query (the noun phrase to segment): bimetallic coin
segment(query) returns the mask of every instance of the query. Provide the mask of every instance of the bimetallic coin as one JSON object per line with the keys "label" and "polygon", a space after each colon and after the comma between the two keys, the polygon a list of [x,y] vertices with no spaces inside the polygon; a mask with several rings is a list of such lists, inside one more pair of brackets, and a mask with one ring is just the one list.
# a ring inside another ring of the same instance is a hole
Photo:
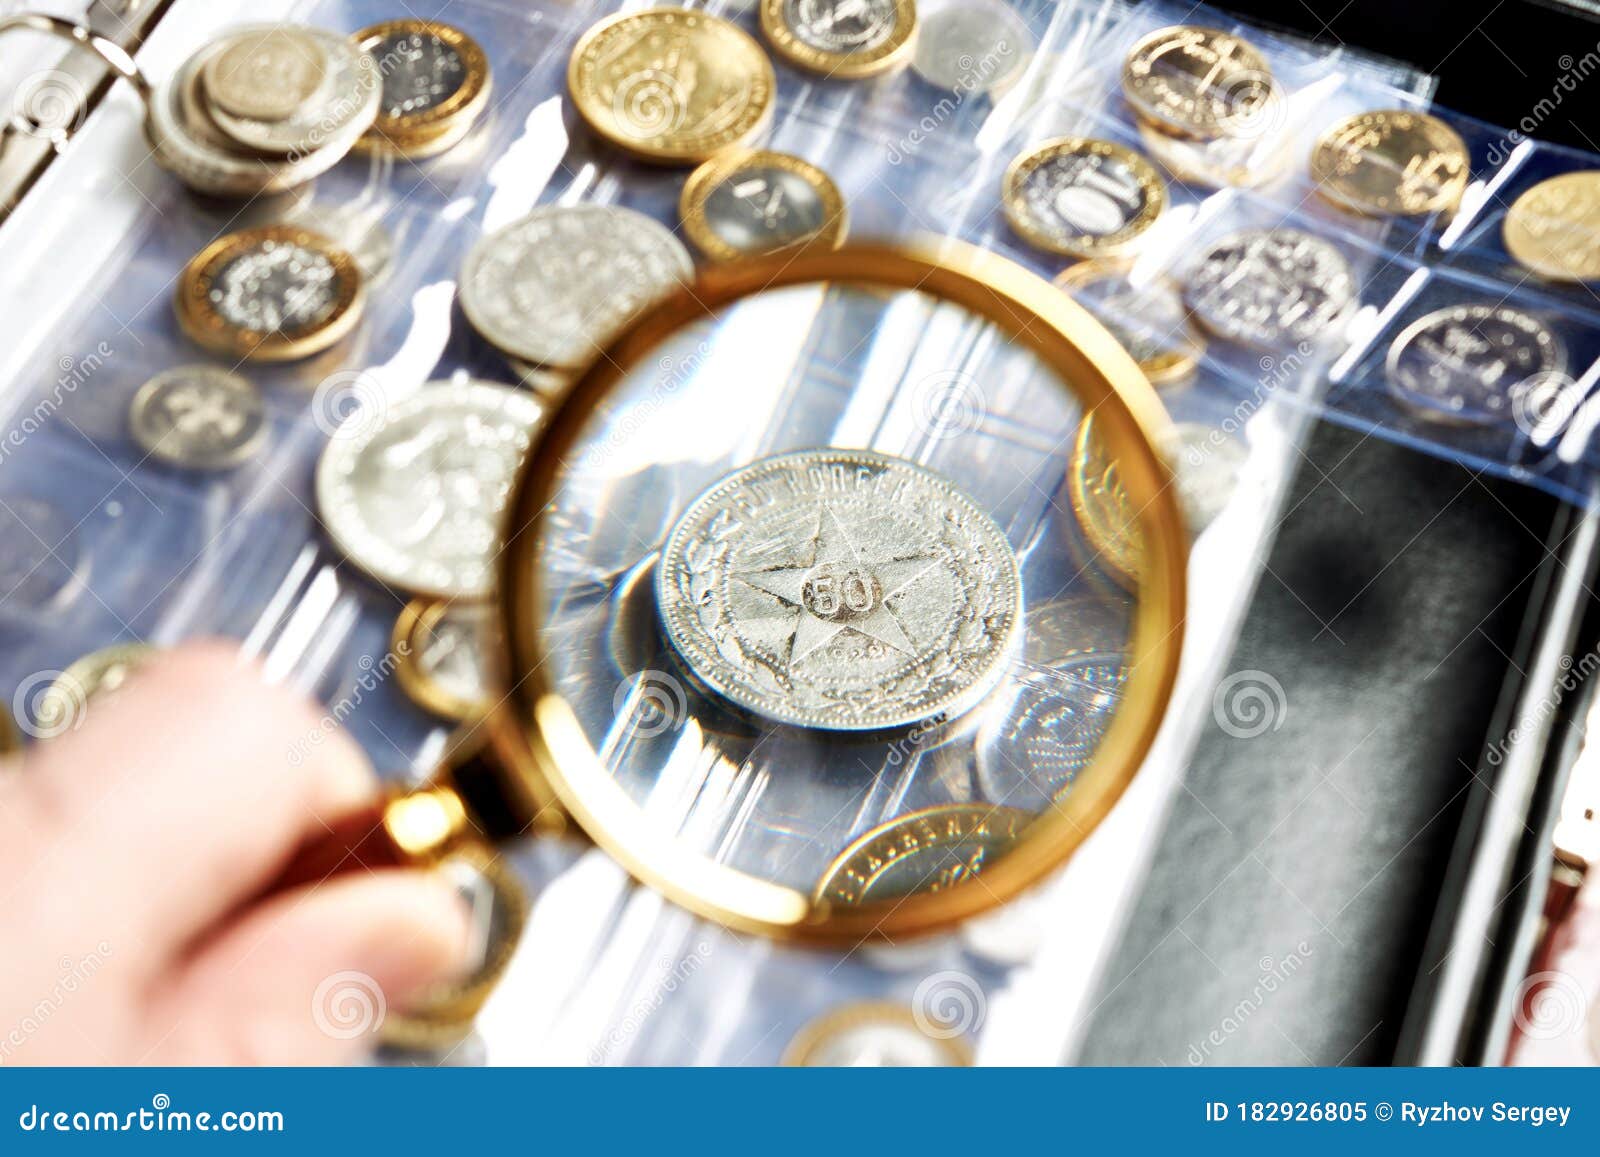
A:
{"label": "bimetallic coin", "polygon": [[1357,286],[1349,264],[1334,244],[1291,228],[1246,229],[1224,237],[1209,247],[1190,271],[1184,297],[1196,319],[1218,336],[1257,348],[1272,349],[1292,343],[1317,341],[1345,319],[1356,300]]}
{"label": "bimetallic coin", "polygon": [[235,232],[212,242],[190,261],[180,276],[175,301],[178,320],[185,333],[203,347],[234,358],[264,361],[280,361],[308,356],[331,346],[353,329],[365,303],[362,278],[352,257],[318,234],[296,226],[278,225]]}
{"label": "bimetallic coin", "polygon": [[1404,330],[1391,345],[1385,364],[1391,390],[1419,416],[1449,423],[1482,425],[1511,418],[1518,390],[1531,380],[1565,370],[1566,357],[1562,342],[1543,322],[1525,312],[1506,306],[1479,304],[1446,307],[1428,314]]}
{"label": "bimetallic coin", "polygon": [[776,80],[771,63],[754,40],[734,24],[703,12],[674,8],[658,8],[615,15],[591,27],[575,45],[568,67],[568,86],[576,109],[590,128],[606,140],[643,158],[664,163],[699,163],[725,148],[745,142],[763,129],[771,115]]}
{"label": "bimetallic coin", "polygon": [[937,9],[922,15],[910,67],[926,82],[942,89],[973,94],[1002,89],[1016,79],[1026,65],[1033,48],[1032,35],[1010,5],[996,0],[954,0]]}
{"label": "bimetallic coin", "polygon": [[1169,133],[1203,139],[1242,135],[1259,123],[1269,102],[1279,99],[1266,58],[1249,42],[1222,30],[1186,25],[1158,29],[1138,41],[1129,52],[1122,71],[1122,92],[1138,114]]}
{"label": "bimetallic coin", "polygon": [[403,690],[419,707],[446,718],[464,721],[482,716],[493,704],[495,696],[491,688],[491,652],[497,644],[498,622],[492,607],[484,603],[452,603],[428,598],[409,601],[395,623],[391,648],[397,657],[396,674]]}
{"label": "bimetallic coin", "polygon": [[113,645],[87,655],[70,664],[51,684],[31,707],[23,725],[36,738],[50,738],[80,727],[94,702],[109,697],[122,687],[135,671],[155,655],[155,648],[139,643]]}
{"label": "bimetallic coin", "polygon": [[1021,585],[1015,558],[1000,527],[949,481],[909,462],[872,452],[828,449],[773,456],[746,466],[710,488],[690,505],[668,536],[656,574],[658,608],[668,639],[692,674],[713,693],[759,716],[798,726],[852,731],[889,728],[961,713],[984,696],[1003,672],[1012,651],[1021,615]]}
{"label": "bimetallic coin", "polygon": [[470,322],[489,342],[518,360],[558,370],[583,367],[629,320],[693,275],[693,262],[684,246],[664,227],[634,210],[595,205],[549,206],[481,239],[466,256],[459,288],[461,307]]}
{"label": "bimetallic coin", "polygon": [[839,79],[854,79],[880,74],[903,63],[918,31],[915,0],[762,0],[760,12],[761,30],[774,50],[793,65]]}
{"label": "bimetallic coin", "polygon": [[988,861],[1010,849],[1033,816],[1023,810],[985,803],[941,805],[910,813],[873,828],[852,842],[833,862],[816,888],[817,901],[849,905],[939,891],[964,884],[980,874]]}
{"label": "bimetallic coin", "polygon": [[361,141],[364,148],[414,157],[434,155],[460,140],[487,106],[492,85],[487,57],[478,43],[460,29],[435,21],[404,19],[375,24],[355,34],[354,41],[376,61],[382,81],[382,96],[376,121]]}
{"label": "bimetallic coin", "polygon": [[934,1021],[924,1025],[911,1010],[896,1004],[865,1002],[845,1006],[823,1015],[803,1027],[786,1048],[782,1063],[791,1067],[964,1067],[973,1064],[972,1050],[958,1034],[949,1034]]}
{"label": "bimetallic coin", "polygon": [[1079,257],[1110,255],[1128,250],[1150,229],[1165,208],[1167,197],[1164,183],[1149,163],[1131,151],[1108,141],[1076,137],[1049,140],[1014,159],[1003,178],[1002,201],[1007,218],[1014,229],[1031,243],[1050,252]]}
{"label": "bimetallic coin", "polygon": [[1454,210],[1469,179],[1469,156],[1463,139],[1443,121],[1428,114],[1403,110],[1382,110],[1355,115],[1330,127],[1318,141],[1311,156],[1311,174],[1318,192],[1338,206],[1366,215],[1416,215]]}
{"label": "bimetallic coin", "polygon": [[[322,29],[298,28],[297,33],[315,45],[325,64],[326,76],[311,97],[280,118],[262,119],[233,114],[213,101],[206,106],[211,120],[226,136],[244,148],[272,155],[294,158],[317,152],[331,141],[339,141],[344,152],[371,126],[379,110],[382,83],[374,60],[344,36]],[[281,26],[244,29],[223,42],[229,46],[256,38]],[[202,75],[202,86],[215,69],[209,61]],[[226,58],[227,49],[217,59]]]}
{"label": "bimetallic coin", "polygon": [[1067,472],[1069,499],[1085,539],[1105,571],[1122,585],[1131,589],[1137,588],[1143,561],[1143,542],[1138,523],[1139,512],[1133,508],[1121,483],[1116,467],[1096,433],[1092,412],[1079,423]]}
{"label": "bimetallic coin", "polygon": [[327,60],[318,39],[293,25],[268,25],[230,36],[224,41],[222,51],[209,59],[201,73],[206,98],[218,109],[235,116],[264,121],[279,121],[289,118],[319,94],[328,78]]}
{"label": "bimetallic coin", "polygon": [[22,496],[0,496],[0,615],[9,614],[25,618],[69,604],[83,586],[88,568],[74,520],[46,500]]}
{"label": "bimetallic coin", "polygon": [[258,391],[247,379],[216,367],[195,364],[166,371],[147,382],[134,397],[130,410],[130,428],[134,439],[147,455],[172,465],[195,470],[217,470],[235,466],[252,456],[264,441],[267,433],[266,411]]}
{"label": "bimetallic coin", "polygon": [[1152,384],[1159,387],[1181,383],[1191,376],[1207,343],[1190,324],[1188,312],[1175,285],[1163,278],[1137,285],[1129,279],[1133,262],[1119,259],[1098,259],[1078,262],[1060,273],[1054,281],[1100,321],[1133,357]]}
{"label": "bimetallic coin", "polygon": [[1502,225],[1505,246],[1515,260],[1544,278],[1575,282],[1600,280],[1600,169],[1563,174],[1541,182],[1524,192],[1511,206]]}
{"label": "bimetallic coin", "polygon": [[543,413],[540,404],[526,393],[493,383],[448,381],[427,384],[399,401],[356,410],[331,438],[317,466],[316,489],[320,517],[332,540],[353,562],[384,583],[440,598],[480,599],[490,592],[500,541],[501,514],[517,469]]}
{"label": "bimetallic coin", "polygon": [[845,205],[838,189],[822,170],[795,156],[769,151],[757,151],[714,158],[691,173],[680,196],[680,212],[686,234],[701,251],[720,261],[742,255],[766,253],[815,240],[836,248],[843,240],[846,227]]}

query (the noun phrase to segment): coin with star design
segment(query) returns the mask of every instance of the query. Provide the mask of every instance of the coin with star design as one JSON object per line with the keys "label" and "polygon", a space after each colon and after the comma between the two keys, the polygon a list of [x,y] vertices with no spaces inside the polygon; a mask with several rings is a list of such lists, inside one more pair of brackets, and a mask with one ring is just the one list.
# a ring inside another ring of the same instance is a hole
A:
{"label": "coin with star design", "polygon": [[244,377],[209,365],[182,366],[159,374],[144,385],[134,397],[130,410],[129,425],[135,441],[150,457],[174,466],[196,470],[216,470],[236,466],[253,455],[267,436],[266,409],[257,389]]}
{"label": "coin with star design", "polygon": [[1011,654],[1021,616],[1021,583],[1014,555],[1001,529],[949,480],[902,459],[867,451],[824,449],[760,459],[718,482],[691,504],[668,536],[656,574],[658,609],[668,639],[691,674],[712,693],[756,715],[794,726],[846,731],[880,730],[961,713],[982,698],[1000,677]]}

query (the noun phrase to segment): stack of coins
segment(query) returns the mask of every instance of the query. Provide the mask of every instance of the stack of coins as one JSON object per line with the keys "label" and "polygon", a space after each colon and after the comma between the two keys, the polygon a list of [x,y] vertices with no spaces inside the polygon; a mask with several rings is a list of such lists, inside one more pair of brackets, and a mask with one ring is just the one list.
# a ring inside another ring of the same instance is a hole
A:
{"label": "stack of coins", "polygon": [[400,19],[369,26],[352,37],[359,48],[375,60],[382,79],[382,98],[377,118],[357,145],[360,151],[416,158],[434,157],[459,143],[488,107],[491,85],[487,57],[476,41],[456,27],[429,20]]}
{"label": "stack of coins", "polygon": [[1284,101],[1265,56],[1248,41],[1222,30],[1182,24],[1159,29],[1140,39],[1128,53],[1122,72],[1122,93],[1138,120],[1141,139],[1148,152],[1181,180],[1215,187],[1260,185],[1279,175],[1288,164],[1290,139],[1283,126]]}
{"label": "stack of coins", "polygon": [[198,50],[152,97],[146,129],[157,161],[197,191],[215,195],[249,196],[285,190],[310,180],[344,157],[373,123],[379,109],[381,86],[376,61],[347,38],[329,31],[290,24],[268,24],[232,30]]}

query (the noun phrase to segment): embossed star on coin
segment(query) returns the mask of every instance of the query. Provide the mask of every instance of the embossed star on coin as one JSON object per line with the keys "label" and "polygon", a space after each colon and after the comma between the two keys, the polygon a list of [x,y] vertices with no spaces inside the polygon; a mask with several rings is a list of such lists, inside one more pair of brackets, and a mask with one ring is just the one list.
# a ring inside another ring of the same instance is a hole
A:
{"label": "embossed star on coin", "polygon": [[1020,618],[1021,590],[1016,561],[1002,532],[983,511],[944,478],[902,460],[866,451],[816,450],[763,459],[727,477],[693,502],[669,535],[657,573],[657,599],[667,636],[691,672],[711,691],[754,713],[792,725],[851,731],[890,728],[963,711],[981,699],[1004,671]]}

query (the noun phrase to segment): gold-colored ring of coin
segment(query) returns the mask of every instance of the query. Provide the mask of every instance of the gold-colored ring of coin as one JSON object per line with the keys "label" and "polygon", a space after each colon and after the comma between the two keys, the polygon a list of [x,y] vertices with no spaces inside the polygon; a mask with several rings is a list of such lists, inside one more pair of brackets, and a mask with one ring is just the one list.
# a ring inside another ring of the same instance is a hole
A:
{"label": "gold-colored ring of coin", "polygon": [[823,170],[796,156],[768,150],[733,151],[713,158],[693,171],[687,179],[680,196],[679,211],[685,233],[701,252],[716,260],[727,260],[757,252],[770,252],[774,250],[744,250],[727,241],[708,219],[707,205],[712,194],[743,171],[758,169],[775,169],[799,178],[815,195],[822,208],[823,221],[816,231],[774,247],[780,249],[813,242],[835,249],[843,242],[847,228],[847,214],[842,195],[833,181]]}
{"label": "gold-colored ring of coin", "polygon": [[[815,889],[816,900],[854,906],[866,901],[939,891],[980,874],[987,853],[1007,850],[1033,817],[1029,813],[1000,805],[964,803],[934,806],[904,815],[873,828],[856,838],[833,860]],[[908,870],[916,878],[914,887],[903,887]]]}
{"label": "gold-colored ring of coin", "polygon": [[1501,228],[1506,249],[1517,262],[1541,276],[1555,281],[1578,282],[1600,280],[1600,169],[1566,173],[1542,181],[1522,193],[1510,206]]}
{"label": "gold-colored ring of coin", "polygon": [[734,24],[703,12],[676,8],[661,8],[617,14],[594,25],[580,38],[570,57],[567,78],[569,92],[580,117],[602,138],[645,160],[668,164],[700,163],[726,148],[745,143],[764,129],[772,114],[776,78],[770,61],[755,40]]}
{"label": "gold-colored ring of coin", "polygon": [[[1048,252],[1079,258],[1114,256],[1132,249],[1165,211],[1168,199],[1165,183],[1148,160],[1119,144],[1094,138],[1064,137],[1045,141],[1015,158],[1008,166],[1002,181],[1002,207],[1010,226],[1032,244]],[[1081,233],[1068,239],[1046,227],[1029,212],[1024,192],[1029,175],[1062,156],[1092,159],[1100,163],[1112,162],[1122,167],[1137,184],[1141,198],[1139,210],[1114,231],[1103,234]]]}
{"label": "gold-colored ring of coin", "polygon": [[971,1046],[959,1035],[931,1035],[910,1008],[893,1003],[872,1001],[855,1003],[825,1013],[803,1026],[785,1049],[781,1062],[784,1067],[807,1067],[816,1065],[829,1045],[845,1034],[876,1026],[915,1034],[943,1056],[950,1067],[969,1067],[975,1062]]}
{"label": "gold-colored ring of coin", "polygon": [[[1158,387],[1182,382],[1193,373],[1208,343],[1188,322],[1185,310],[1185,326],[1180,339],[1165,343],[1165,348],[1153,354],[1135,358],[1151,384]],[[1118,258],[1106,258],[1079,262],[1067,267],[1054,280],[1053,284],[1077,298],[1071,291],[1086,287],[1097,281],[1124,278],[1133,267],[1134,261]],[[1181,293],[1175,285],[1170,289],[1181,309]],[[1080,303],[1092,313],[1096,310],[1080,299]],[[1099,319],[1106,325],[1106,318]]]}
{"label": "gold-colored ring of coin", "polygon": [[1124,60],[1121,79],[1124,96],[1139,116],[1176,135],[1207,140],[1231,135],[1230,124],[1240,112],[1247,118],[1266,101],[1279,99],[1267,59],[1253,44],[1224,30],[1181,24],[1156,30],[1137,41]]}
{"label": "gold-colored ring of coin", "polygon": [[438,716],[463,722],[478,718],[493,706],[486,700],[470,700],[452,692],[440,684],[423,666],[428,641],[441,621],[451,612],[452,604],[447,599],[417,598],[408,602],[397,618],[391,635],[391,650],[395,658],[395,674],[401,688],[418,706]]}
{"label": "gold-colored ring of coin", "polygon": [[1135,590],[1139,587],[1143,561],[1138,529],[1138,512],[1132,508],[1118,476],[1114,460],[1109,458],[1094,429],[1094,417],[1091,412],[1079,424],[1067,472],[1069,499],[1087,540],[1105,571],[1122,586]]}
{"label": "gold-colored ring of coin", "polygon": [[34,713],[34,733],[37,738],[46,739],[78,728],[96,697],[117,691],[135,671],[155,654],[156,648],[144,643],[122,643],[109,646],[80,657],[65,668],[44,692]]}
{"label": "gold-colored ring of coin", "polygon": [[1469,180],[1470,162],[1466,144],[1455,130],[1434,115],[1406,110],[1380,110],[1353,115],[1327,129],[1315,144],[1310,163],[1312,180],[1319,194],[1336,206],[1367,216],[1410,216],[1451,211],[1457,206]]}
{"label": "gold-colored ring of coin", "polygon": [[482,962],[468,976],[432,985],[409,999],[405,1009],[388,1009],[379,1029],[380,1040],[388,1046],[405,1049],[429,1050],[453,1046],[470,1033],[473,1020],[507,967],[525,928],[529,902],[520,880],[499,855],[485,848],[468,846],[450,855],[483,877],[493,892],[494,915],[500,919],[493,924]]}
{"label": "gold-colored ring of coin", "polygon": [[487,56],[477,41],[460,29],[442,22],[406,17],[373,24],[353,34],[352,40],[364,51],[374,56],[385,75],[384,60],[376,51],[386,39],[403,35],[435,39],[454,52],[461,64],[463,77],[458,87],[434,107],[391,115],[382,104],[372,127],[358,140],[357,150],[368,153],[386,153],[418,159],[438,154],[458,142],[468,132],[487,106],[493,85]]}
{"label": "gold-colored ring of coin", "polygon": [[[289,225],[274,225],[239,231],[214,240],[191,259],[179,276],[175,299],[176,316],[183,331],[201,347],[241,360],[282,361],[306,357],[329,347],[348,334],[360,318],[366,296],[360,271],[353,257],[316,232]],[[236,261],[252,253],[270,253],[279,245],[292,245],[319,255],[332,269],[331,297],[327,308],[304,322],[271,330],[251,328],[228,319],[219,309],[215,296],[224,294],[217,280]]]}
{"label": "gold-colored ring of coin", "polygon": [[785,15],[786,0],[762,0],[759,17],[762,32],[776,53],[795,66],[836,79],[860,79],[882,74],[905,63],[914,45],[918,22],[915,0],[894,0],[894,22],[887,36],[868,50],[857,52],[834,52],[807,43],[790,24]]}

